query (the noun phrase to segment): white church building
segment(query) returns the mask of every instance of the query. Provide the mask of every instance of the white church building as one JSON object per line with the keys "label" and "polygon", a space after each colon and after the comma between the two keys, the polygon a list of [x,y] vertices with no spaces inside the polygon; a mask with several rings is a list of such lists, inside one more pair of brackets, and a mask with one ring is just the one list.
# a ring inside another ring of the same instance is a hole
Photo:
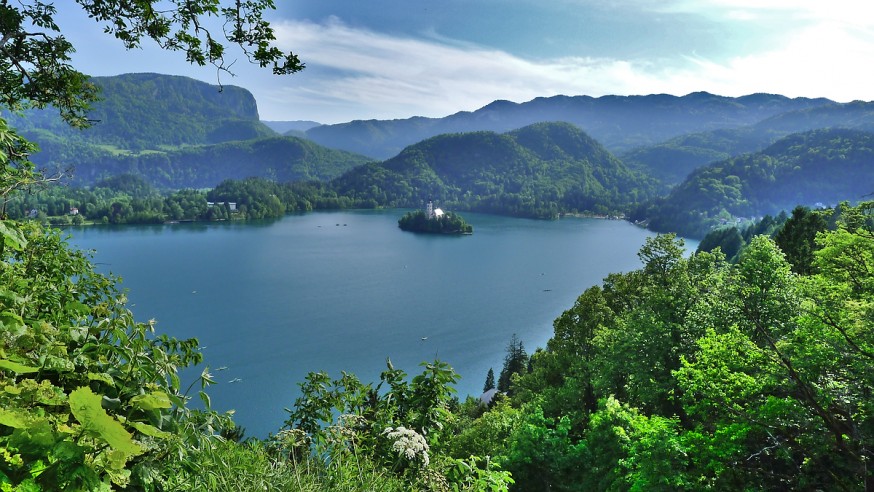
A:
{"label": "white church building", "polygon": [[425,211],[427,219],[435,219],[440,217],[444,215],[444,211],[439,208],[434,208],[433,203],[430,199],[427,203]]}

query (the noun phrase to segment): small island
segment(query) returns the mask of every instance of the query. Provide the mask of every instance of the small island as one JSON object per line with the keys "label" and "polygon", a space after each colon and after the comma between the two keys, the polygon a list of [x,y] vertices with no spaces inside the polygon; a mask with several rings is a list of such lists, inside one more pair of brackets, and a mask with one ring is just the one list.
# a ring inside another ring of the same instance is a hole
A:
{"label": "small island", "polygon": [[399,219],[398,224],[399,228],[405,231],[445,234],[463,234],[468,235],[473,233],[473,226],[469,224],[459,215],[451,212],[445,212],[439,208],[434,208],[432,201],[429,200],[424,210],[418,210],[409,212]]}

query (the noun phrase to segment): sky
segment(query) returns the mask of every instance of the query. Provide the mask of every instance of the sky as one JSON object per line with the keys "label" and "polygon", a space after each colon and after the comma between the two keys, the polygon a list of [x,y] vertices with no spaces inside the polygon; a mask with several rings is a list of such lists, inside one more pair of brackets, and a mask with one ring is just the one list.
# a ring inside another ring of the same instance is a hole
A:
{"label": "sky", "polygon": [[441,117],[461,111],[473,111],[499,99],[521,102],[556,95],[639,95],[665,93],[679,96],[700,90],[729,97],[764,92],[796,97],[826,97],[837,101],[874,100],[874,3],[870,0],[314,0],[276,0],[277,10],[268,14],[280,48],[295,52],[308,67],[298,74],[278,76],[248,63],[241,54],[232,68],[236,75],[218,74],[214,68],[189,66],[179,53],[164,52],[149,44],[130,52],[79,11],[70,0],[57,3],[59,28],[77,49],[72,62],[80,71],[97,76],[136,72],[154,72],[189,76],[203,81],[244,87],[256,96],[261,120],[309,120],[326,124],[369,119],[398,119],[416,116]]}

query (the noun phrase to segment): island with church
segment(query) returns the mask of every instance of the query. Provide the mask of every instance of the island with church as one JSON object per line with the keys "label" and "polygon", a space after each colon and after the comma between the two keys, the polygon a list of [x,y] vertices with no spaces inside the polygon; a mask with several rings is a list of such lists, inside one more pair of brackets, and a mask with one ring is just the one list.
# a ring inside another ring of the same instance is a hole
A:
{"label": "island with church", "polygon": [[451,212],[445,212],[439,208],[435,208],[432,201],[430,200],[426,203],[425,210],[421,209],[409,212],[399,219],[398,224],[399,228],[405,231],[444,234],[459,234],[468,235],[473,233],[473,226],[469,224],[459,215]]}

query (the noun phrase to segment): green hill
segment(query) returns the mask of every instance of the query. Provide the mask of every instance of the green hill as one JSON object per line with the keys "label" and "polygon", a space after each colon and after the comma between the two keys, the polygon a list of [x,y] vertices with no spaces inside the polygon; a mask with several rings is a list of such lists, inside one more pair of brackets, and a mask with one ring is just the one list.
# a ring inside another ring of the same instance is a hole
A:
{"label": "green hill", "polygon": [[[40,130],[49,131],[55,135],[88,143],[135,151],[189,145],[199,145],[267,137],[277,134],[259,121],[256,102],[250,91],[232,85],[216,86],[185,77],[148,73],[139,73],[105,77],[95,77],[90,80],[100,88],[100,99],[88,114],[94,125],[85,132],[69,128],[61,121],[56,110],[28,111],[23,118],[10,117],[12,125],[27,134],[33,135],[40,144]],[[55,156],[44,156],[43,160],[51,159]]]}
{"label": "green hill", "polygon": [[736,157],[711,164],[695,171],[666,197],[657,199],[636,210],[631,217],[636,220],[647,220],[651,229],[663,232],[669,231],[690,236],[701,237],[713,227],[735,222],[738,217],[755,217],[792,209],[797,205],[815,206],[832,205],[844,200],[857,201],[874,191],[874,133],[845,129],[827,129],[794,134],[780,140],[762,151]]}
{"label": "green hill", "polygon": [[564,212],[607,213],[623,209],[652,195],[653,183],[638,173],[631,171],[598,143],[578,128],[568,123],[540,123],[507,133],[477,132],[437,136],[406,148],[397,156],[382,163],[374,163],[351,170],[332,183],[337,193],[359,201],[372,200],[381,205],[416,207],[431,197],[452,208],[521,216],[552,217]]}
{"label": "green hill", "polygon": [[89,115],[95,124],[85,132],[72,129],[62,122],[55,110],[29,111],[22,116],[9,115],[11,124],[40,146],[40,152],[32,156],[35,163],[50,172],[65,171],[72,185],[91,185],[104,178],[124,174],[141,176],[154,186],[162,188],[213,187],[224,180],[263,177],[282,181],[303,180],[329,180],[368,160],[362,156],[329,149],[300,138],[279,136],[260,120],[255,99],[248,90],[228,85],[219,87],[185,77],[142,73],[92,78],[93,82],[100,87],[102,100],[96,103]]}

